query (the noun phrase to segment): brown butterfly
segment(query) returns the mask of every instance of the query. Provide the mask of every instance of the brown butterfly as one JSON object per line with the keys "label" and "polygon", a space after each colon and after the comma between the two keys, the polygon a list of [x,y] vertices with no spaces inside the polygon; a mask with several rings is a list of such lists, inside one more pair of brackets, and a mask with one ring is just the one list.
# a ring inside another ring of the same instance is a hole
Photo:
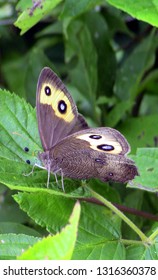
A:
{"label": "brown butterfly", "polygon": [[112,128],[105,127],[95,128],[89,128],[83,116],[78,113],[77,108],[70,94],[58,76],[50,69],[46,67],[41,71],[38,82],[37,89],[36,105],[37,109],[37,115],[39,132],[44,152],[39,154],[39,158],[42,162],[46,170],[55,174],[60,172],[64,176],[71,178],[82,179],[97,178],[103,181],[112,181],[125,183],[134,178],[138,173],[137,168],[132,160],[126,158],[126,154],[128,154],[130,150],[130,146],[124,136],[118,131]]}

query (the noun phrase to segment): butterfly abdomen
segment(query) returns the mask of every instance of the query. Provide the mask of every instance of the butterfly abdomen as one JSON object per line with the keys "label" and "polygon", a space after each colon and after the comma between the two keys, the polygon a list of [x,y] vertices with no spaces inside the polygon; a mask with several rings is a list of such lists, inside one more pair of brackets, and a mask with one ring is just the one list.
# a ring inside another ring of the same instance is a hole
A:
{"label": "butterfly abdomen", "polygon": [[[97,171],[95,168],[95,162],[94,160],[90,161],[89,158],[89,153],[88,153],[83,150],[84,151],[80,151],[80,153],[73,151],[74,152],[63,153],[63,155],[55,158],[55,165],[58,166],[58,169],[61,169],[64,176],[66,177],[80,179],[86,179],[94,177],[97,177]],[[82,169],[81,167],[82,165]]]}

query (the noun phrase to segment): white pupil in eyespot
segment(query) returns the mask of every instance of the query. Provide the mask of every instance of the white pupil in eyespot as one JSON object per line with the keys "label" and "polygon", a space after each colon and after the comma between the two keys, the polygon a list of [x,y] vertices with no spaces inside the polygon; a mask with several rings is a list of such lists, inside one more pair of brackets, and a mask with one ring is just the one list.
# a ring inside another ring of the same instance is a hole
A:
{"label": "white pupil in eyespot", "polygon": [[67,104],[64,102],[66,101],[60,100],[58,104],[58,109],[61,114],[65,114],[67,110]]}
{"label": "white pupil in eyespot", "polygon": [[51,90],[49,86],[46,86],[45,89],[45,94],[48,96],[52,95],[51,94]]}
{"label": "white pupil in eyespot", "polygon": [[114,150],[114,146],[106,144],[100,144],[102,145],[98,145],[97,148],[101,150],[107,151],[111,151]]}
{"label": "white pupil in eyespot", "polygon": [[63,103],[61,103],[60,106],[61,111],[64,111],[65,109],[65,104]]}

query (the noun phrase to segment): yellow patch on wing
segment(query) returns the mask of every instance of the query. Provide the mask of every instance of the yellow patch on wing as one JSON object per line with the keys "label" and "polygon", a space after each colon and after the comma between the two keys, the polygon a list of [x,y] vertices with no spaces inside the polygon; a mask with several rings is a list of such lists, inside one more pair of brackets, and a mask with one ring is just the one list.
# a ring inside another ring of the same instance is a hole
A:
{"label": "yellow patch on wing", "polygon": [[[76,137],[76,138],[84,140],[90,143],[90,147],[94,150],[98,150],[97,151],[106,153],[110,154],[114,154],[116,155],[121,153],[122,151],[122,147],[120,143],[111,135],[104,135],[93,133],[96,135],[101,136],[101,138],[99,139],[93,139],[89,137],[94,134],[92,133],[87,133],[85,134],[81,134],[77,136]],[[102,150],[97,148],[98,145],[109,145],[114,147],[114,150],[108,151]]]}
{"label": "yellow patch on wing", "polygon": [[[54,111],[56,116],[63,119],[67,122],[69,123],[74,119],[75,115],[74,115],[70,101],[64,92],[59,88],[54,87],[52,84],[48,83],[43,83],[42,87],[41,88],[40,99],[40,103],[44,104],[51,105]],[[65,113],[63,114],[59,111],[58,107],[58,103],[62,100],[66,103],[67,107],[67,109]],[[48,97],[45,93],[45,87],[48,86],[51,90],[51,95],[49,96]]]}

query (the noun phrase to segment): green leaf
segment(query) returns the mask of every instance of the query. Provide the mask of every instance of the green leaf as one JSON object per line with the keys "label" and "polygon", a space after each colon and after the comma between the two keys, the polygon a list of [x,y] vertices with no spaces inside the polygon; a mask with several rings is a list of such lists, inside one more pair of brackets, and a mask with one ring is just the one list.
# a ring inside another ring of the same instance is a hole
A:
{"label": "green leaf", "polygon": [[[130,99],[133,100],[136,96],[138,89],[139,85],[144,74],[153,64],[155,59],[155,46],[156,48],[154,33],[152,33],[140,43],[128,57],[122,65],[117,75],[115,85],[115,93],[122,101]],[[133,105],[131,102],[131,106]]]}
{"label": "green leaf", "polygon": [[78,237],[77,241],[73,255],[73,259],[88,259],[94,260],[105,259],[103,260],[112,259],[125,259],[125,249],[123,244],[121,240],[120,223],[120,218],[118,224],[115,220],[114,224],[114,215],[108,210],[101,206],[84,203],[82,203],[82,208],[81,217],[79,225]]}
{"label": "green leaf", "polygon": [[108,183],[107,181],[107,183],[103,182],[98,179],[92,179],[87,183],[88,187],[94,191],[107,199],[113,203],[117,203],[119,204],[121,203],[121,199],[118,191],[117,190],[117,189],[111,187]]}
{"label": "green leaf", "polygon": [[[91,36],[93,40],[96,50],[98,59],[97,60],[98,84],[97,82],[97,95],[112,96],[113,92],[113,87],[115,79],[116,69],[116,56],[111,44],[109,33],[110,32],[108,26],[104,17],[99,13],[95,11],[92,11],[85,15],[84,20],[86,23],[91,33]],[[102,28],[99,27],[102,26]],[[95,26],[94,24],[95,21]]]}
{"label": "green leaf", "polygon": [[[124,246],[121,240],[120,223],[116,222],[116,220],[114,224],[114,217],[110,210],[106,211],[104,207],[97,205],[82,203],[82,207],[81,218],[79,225],[77,242],[75,248],[73,255],[73,259],[118,259],[118,258],[123,259],[125,255],[125,251]],[[44,227],[46,227],[49,232],[55,233],[59,231],[62,227],[66,225],[69,216],[75,203],[73,195],[68,195],[50,190],[46,190],[42,189],[41,192],[29,193],[20,193],[14,196],[20,207],[22,209],[38,224]]]}
{"label": "green leaf", "polygon": [[136,156],[132,156],[138,168],[138,170],[140,174],[140,176],[137,176],[133,181],[128,184],[129,187],[133,187],[145,190],[152,192],[157,192],[158,190],[158,183],[157,185],[158,179],[158,167],[157,169],[158,163],[158,148],[139,148],[137,151],[137,152]]}
{"label": "green leaf", "polygon": [[[2,223],[8,222],[7,224],[11,222],[11,223],[16,224],[25,224],[28,222],[28,218],[26,214],[22,211],[19,208],[17,204],[13,199],[11,196],[12,192],[10,191],[5,187],[5,189],[2,194],[0,194],[1,205],[0,208],[0,223],[4,224]],[[3,230],[3,226],[2,227],[0,226],[1,233],[8,233],[12,231],[5,231],[5,225],[4,228],[4,232],[1,230]],[[13,230],[12,233],[15,233]],[[7,177],[7,174],[6,175]]]}
{"label": "green leaf", "polygon": [[82,0],[78,1],[74,0],[68,0],[66,1],[65,2],[64,7],[60,17],[62,18],[60,19],[68,18],[72,19],[73,18],[80,15],[81,14],[86,12],[90,10],[97,5],[103,3],[103,0]]}
{"label": "green leaf", "polygon": [[[38,80],[38,76],[41,71],[41,69],[47,65],[49,67],[53,69],[54,69],[54,66],[48,58],[43,51],[40,46],[35,46],[35,47],[31,49],[26,58],[27,60],[27,64],[25,80],[26,96],[27,96],[26,100],[34,106],[36,105],[36,84]],[[40,56],[40,60],[39,58]]]}
{"label": "green leaf", "polygon": [[[6,185],[11,189],[13,190],[32,191],[36,191],[43,187],[45,188],[47,187],[47,183],[48,175],[46,170],[43,170],[39,168],[33,170],[31,166],[27,164],[22,162],[18,162],[13,160],[9,160],[2,157],[0,157],[0,182]],[[56,189],[59,190],[59,185],[58,187],[55,181],[55,178],[52,173],[50,179],[49,186],[50,188],[56,186]],[[38,158],[35,158],[36,163],[37,162]]]}
{"label": "green leaf", "polygon": [[0,6],[1,4],[0,9],[0,19],[4,20],[2,19],[6,18],[6,19],[12,16],[13,15],[13,11],[11,3],[8,3],[4,1],[1,1]]}
{"label": "green leaf", "polygon": [[[136,209],[136,212],[138,209],[138,211],[142,209],[143,202],[144,196],[144,192],[143,192],[139,190],[134,190],[130,192],[129,191],[124,201],[124,205],[132,209]],[[131,231],[131,229],[127,224],[123,223],[123,227],[122,230],[123,234],[123,238],[128,239],[138,240],[135,232],[133,231]],[[140,228],[142,228],[143,224],[143,219],[137,215],[133,215],[129,214],[127,216],[129,217],[132,222]]]}
{"label": "green leaf", "polygon": [[32,0],[24,1],[26,0],[19,0],[16,6],[16,9],[21,12],[27,9],[29,9],[29,7],[31,7],[33,3],[32,4]]}
{"label": "green leaf", "polygon": [[95,118],[96,106],[95,107],[97,84],[97,53],[89,31],[86,25],[79,21],[75,21],[68,27],[68,38],[66,42],[66,57],[67,61],[73,60],[71,59],[77,56],[77,64],[69,73],[74,86],[78,89],[88,102],[91,105],[89,110],[91,115]]}
{"label": "green leaf", "polygon": [[[25,80],[27,69],[28,68],[23,66],[26,65],[27,61],[27,59],[26,55],[20,56],[19,58],[16,54],[16,57],[11,59],[9,59],[3,62],[2,67],[2,73],[4,76],[8,86],[8,88],[12,89],[12,91],[16,92],[17,95],[24,98],[24,97],[26,98],[25,84]],[[20,70],[23,69],[23,71]],[[15,70],[16,67],[16,72]]]}
{"label": "green leaf", "polygon": [[120,32],[125,34],[131,37],[132,39],[133,35],[133,34],[128,27],[127,23],[121,11],[117,9],[112,6],[108,6],[107,4],[107,7],[104,12],[104,13],[108,27],[109,30],[108,31],[110,35],[110,39],[111,38],[113,39],[117,32]]}
{"label": "green leaf", "polygon": [[139,19],[137,20],[142,20],[154,26],[158,27],[158,19],[157,14],[158,8],[158,4],[157,0],[151,0],[153,1],[144,0],[142,3],[142,0],[132,1],[134,0],[125,0],[127,1],[121,0],[106,0],[107,2],[115,7],[120,9],[128,13],[133,17]]}
{"label": "green leaf", "polygon": [[[0,112],[0,127],[1,131],[0,146],[0,157],[10,160],[23,163],[28,159],[34,164],[37,160],[37,156],[33,155],[35,151],[41,151],[41,146],[38,132],[37,123],[35,112],[31,106],[17,96],[8,92],[4,90],[0,90],[1,109]],[[26,147],[30,148],[27,154],[24,149]]]}
{"label": "green leaf", "polygon": [[131,245],[127,247],[127,259],[130,260],[158,260],[158,237],[156,237],[156,239],[151,243],[153,244],[137,244]]}
{"label": "green leaf", "polygon": [[14,194],[14,198],[19,205],[22,210],[26,212],[27,212],[28,216],[32,218],[36,223],[43,227],[46,227],[49,232],[54,233],[58,232],[61,228],[61,227],[65,226],[72,211],[74,205],[74,201],[68,197],[65,197],[63,193],[62,192],[58,192],[48,189],[41,189],[41,191],[37,191],[30,193],[19,193],[15,195]]}
{"label": "green leaf", "polygon": [[17,234],[22,234],[22,233],[27,235],[36,236],[40,236],[40,234],[36,231],[33,229],[18,223],[8,222],[0,222],[0,234],[12,233]]}
{"label": "green leaf", "polygon": [[131,149],[132,153],[135,153],[137,148],[142,147],[152,147],[157,146],[157,140],[158,134],[156,130],[155,131],[155,127],[157,127],[157,115],[155,114],[156,115],[143,116],[135,118],[130,118],[123,122],[121,125],[117,126],[117,128],[127,139],[131,146]]}
{"label": "green leaf", "polygon": [[124,115],[126,115],[126,113],[130,110],[133,103],[133,102],[130,101],[132,100],[129,100],[125,101],[117,102],[116,105],[115,104],[113,108],[110,112],[106,117],[105,121],[106,125],[107,126],[111,127],[115,127],[121,120]]}
{"label": "green leaf", "polygon": [[42,1],[43,0],[34,2],[30,1],[29,4],[26,5],[26,1],[21,1],[20,9],[23,10],[23,11],[14,24],[15,24],[15,26],[21,29],[21,35],[23,34],[38,22],[44,17],[49,14],[51,10],[55,8],[62,0],[56,0],[50,1],[52,0]]}
{"label": "green leaf", "polygon": [[49,236],[37,242],[34,246],[30,248],[19,257],[18,259],[23,260],[35,260],[33,259],[40,260],[46,259],[53,260],[70,260],[72,256],[73,251],[77,236],[77,230],[80,214],[80,204],[78,203],[77,202],[70,217],[68,225],[63,228],[61,232],[53,236]]}
{"label": "green leaf", "polygon": [[22,234],[17,234],[19,235],[14,234],[10,233],[12,234],[0,234],[0,259],[3,260],[8,259],[6,260],[16,259],[17,256],[21,255],[22,252],[35,243],[39,240],[39,238]]}

